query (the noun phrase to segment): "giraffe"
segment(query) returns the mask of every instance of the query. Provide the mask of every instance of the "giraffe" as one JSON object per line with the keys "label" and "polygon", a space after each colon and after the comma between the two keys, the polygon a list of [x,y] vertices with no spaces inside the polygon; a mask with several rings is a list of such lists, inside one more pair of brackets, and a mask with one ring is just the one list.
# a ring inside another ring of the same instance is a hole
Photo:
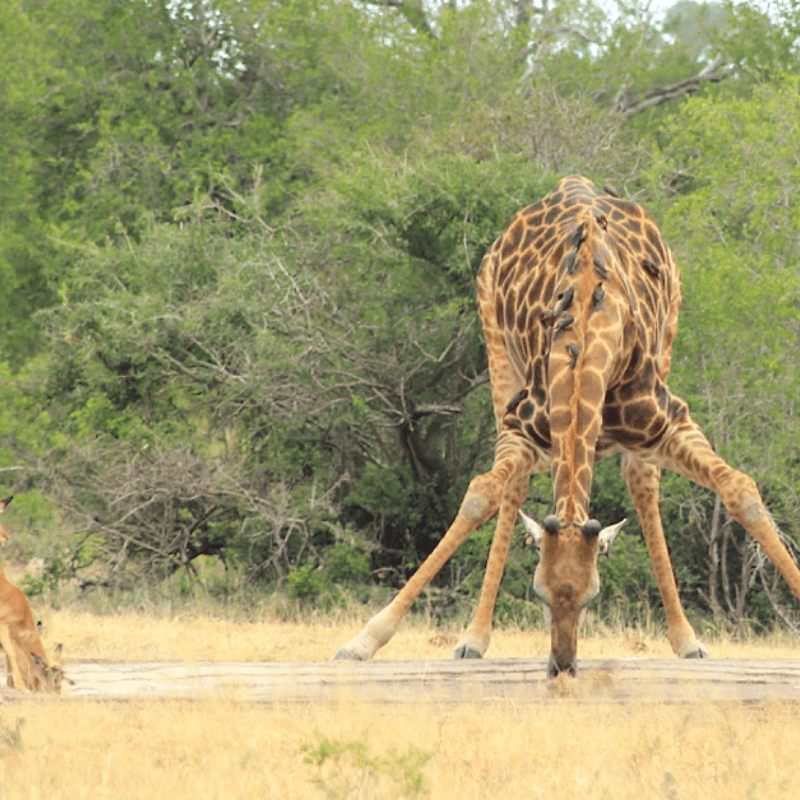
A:
{"label": "giraffe", "polygon": [[540,524],[522,515],[531,540],[541,549],[533,586],[542,602],[552,636],[547,675],[576,674],[578,629],[586,606],[599,592],[598,556],[607,553],[624,521],[604,528],[588,515],[593,466],[601,458],[620,453],[622,472],[639,519],[661,595],[670,645],[677,657],[702,658],[709,656],[686,617],[679,596],[660,517],[659,486],[661,468],[669,468],[716,492],[731,514],[756,540],[800,600],[800,571],[779,536],[753,479],[731,467],[715,453],[683,401],[666,386],[681,300],[681,275],[649,212],[608,188],[602,191],[584,176],[562,178],[549,195],[517,213],[483,258],[477,281],[478,307],[486,338],[492,397],[498,434],[492,470],[472,480],[452,525],[432,552],[392,601],[337,653],[335,658],[368,659],[391,638],[407,610],[465,538],[497,513],[498,518],[476,611],[454,652],[456,658],[481,658],[488,648],[494,608],[514,526],[532,474],[551,470],[555,509]]}

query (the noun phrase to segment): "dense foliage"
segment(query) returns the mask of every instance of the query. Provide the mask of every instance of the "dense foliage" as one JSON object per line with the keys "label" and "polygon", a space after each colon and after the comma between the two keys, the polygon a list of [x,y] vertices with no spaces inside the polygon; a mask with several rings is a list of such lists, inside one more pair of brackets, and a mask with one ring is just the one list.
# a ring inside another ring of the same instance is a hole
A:
{"label": "dense foliage", "polygon": [[[81,586],[122,586],[195,568],[201,556],[217,558],[255,582],[283,586],[298,597],[329,603],[343,585],[356,594],[399,586],[447,528],[469,478],[490,464],[493,429],[481,332],[474,308],[474,278],[483,253],[516,210],[544,194],[563,173],[582,172],[643,203],[656,215],[683,268],[685,301],[671,380],[725,459],[755,476],[790,547],[800,541],[799,311],[800,209],[798,1],[782,0],[765,12],[757,5],[680,2],[658,19],[644,3],[508,0],[254,0],[51,0],[10,6],[3,18],[0,149],[5,167],[0,184],[0,279],[3,399],[0,428],[6,490],[17,494],[15,527],[39,532],[16,547],[45,556],[49,579],[76,578]],[[684,598],[694,611],[734,623],[794,618],[795,602],[713,495],[674,476],[664,476],[663,516]],[[635,521],[630,523],[604,570],[603,607],[646,613],[659,603]],[[427,596],[439,615],[478,587],[492,525],[459,551]],[[532,555],[515,546],[500,604],[502,615],[521,619],[530,614]],[[603,521],[634,515],[614,462],[601,464],[594,485],[594,513]],[[531,481],[531,510],[546,514],[552,493],[546,476]]]}

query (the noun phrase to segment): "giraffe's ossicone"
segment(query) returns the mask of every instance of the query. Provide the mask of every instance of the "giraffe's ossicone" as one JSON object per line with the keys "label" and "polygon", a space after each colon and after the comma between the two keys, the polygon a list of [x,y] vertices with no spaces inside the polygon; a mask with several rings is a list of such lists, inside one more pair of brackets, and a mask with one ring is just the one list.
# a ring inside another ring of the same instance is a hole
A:
{"label": "giraffe's ossicone", "polygon": [[800,599],[800,572],[779,537],[754,482],[716,455],[689,413],[686,403],[668,390],[667,381],[681,298],[680,275],[652,217],[641,207],[597,187],[583,176],[564,178],[547,197],[517,213],[484,257],[477,280],[478,306],[485,334],[498,439],[491,471],[472,480],[456,518],[442,540],[389,605],[371,619],[362,631],[337,653],[337,658],[368,658],[391,638],[405,613],[463,540],[496,513],[499,517],[475,617],[454,651],[457,658],[483,657],[489,643],[492,616],[512,534],[532,474],[550,469],[554,495],[553,511],[541,524],[524,517],[529,537],[541,551],[533,585],[543,603],[552,634],[548,674],[576,673],[578,629],[586,608],[599,591],[598,555],[608,551],[622,523],[603,528],[589,513],[593,467],[599,459],[620,453],[623,471],[649,551],[665,609],[670,643],[680,657],[706,657],[706,650],[697,639],[681,605],[661,523],[658,493],[661,466],[672,469],[717,492],[733,517],[753,535]]}

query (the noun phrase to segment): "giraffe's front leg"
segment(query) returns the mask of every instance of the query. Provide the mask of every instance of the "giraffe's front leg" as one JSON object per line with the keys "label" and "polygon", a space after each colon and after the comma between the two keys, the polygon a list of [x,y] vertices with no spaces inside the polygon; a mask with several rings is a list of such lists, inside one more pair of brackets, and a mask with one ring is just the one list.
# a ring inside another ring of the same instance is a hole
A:
{"label": "giraffe's front leg", "polygon": [[469,626],[457,644],[454,653],[455,659],[482,658],[488,648],[491,635],[492,620],[499,588],[503,575],[514,526],[527,489],[527,478],[513,481],[506,487],[489,556],[476,612]]}
{"label": "giraffe's front leg", "polygon": [[394,635],[401,621],[413,603],[467,536],[497,512],[501,490],[501,480],[494,472],[473,478],[455,520],[437,546],[403,587],[388,606],[371,618],[362,631],[343,646],[335,655],[335,659],[368,660]]}
{"label": "giraffe's front leg", "polygon": [[659,505],[659,470],[655,465],[643,462],[627,454],[622,461],[623,474],[638,515],[665,611],[669,641],[675,655],[684,658],[708,658],[708,652],[695,633],[685,614],[678,592],[671,561],[664,534]]}
{"label": "giraffe's front leg", "polygon": [[360,632],[337,651],[333,659],[368,660],[373,656],[377,650],[389,641],[396,631],[402,617],[395,612],[390,604],[371,618]]}

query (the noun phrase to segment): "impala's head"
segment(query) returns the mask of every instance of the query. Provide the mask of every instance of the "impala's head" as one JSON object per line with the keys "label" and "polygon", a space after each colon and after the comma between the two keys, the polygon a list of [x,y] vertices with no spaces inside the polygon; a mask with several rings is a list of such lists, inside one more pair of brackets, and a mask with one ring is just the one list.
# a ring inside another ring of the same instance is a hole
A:
{"label": "impala's head", "polygon": [[32,687],[33,691],[60,693],[64,679],[64,672],[60,662],[62,647],[60,643],[54,650],[54,656],[48,664],[43,660],[34,654],[30,654],[33,663],[32,678]]}
{"label": "impala's head", "polygon": [[520,511],[527,533],[526,541],[539,549],[541,556],[534,575],[534,590],[542,601],[545,619],[551,629],[551,651],[547,674],[552,678],[563,672],[575,676],[577,669],[577,650],[578,630],[589,602],[597,596],[600,586],[597,562],[599,555],[608,555],[615,537],[627,520],[602,529],[597,520],[589,520],[580,526],[573,523],[562,525],[554,515],[547,516],[541,525]]}
{"label": "impala's head", "polygon": [[[44,658],[31,651],[26,647],[24,642],[14,642],[16,659],[21,669],[22,679],[29,690],[36,692],[43,692],[60,693],[65,679],[69,684],[73,683],[70,679],[66,678],[60,661],[62,650],[61,643],[54,650],[53,657]],[[7,675],[7,687],[12,688],[18,688],[11,670]],[[39,643],[40,652],[45,655],[41,648]]]}

